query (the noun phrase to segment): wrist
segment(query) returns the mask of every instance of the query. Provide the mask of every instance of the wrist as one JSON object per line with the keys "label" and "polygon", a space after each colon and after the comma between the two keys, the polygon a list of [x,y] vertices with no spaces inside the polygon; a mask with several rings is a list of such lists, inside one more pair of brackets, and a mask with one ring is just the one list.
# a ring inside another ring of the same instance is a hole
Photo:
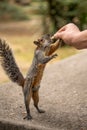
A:
{"label": "wrist", "polygon": [[76,48],[79,49],[83,49],[87,48],[87,30],[84,31],[83,31],[76,33],[77,34],[73,37],[72,41],[72,45]]}
{"label": "wrist", "polygon": [[78,50],[80,48],[81,36],[81,32],[79,32],[75,34],[72,36],[71,42],[72,46],[76,47]]}

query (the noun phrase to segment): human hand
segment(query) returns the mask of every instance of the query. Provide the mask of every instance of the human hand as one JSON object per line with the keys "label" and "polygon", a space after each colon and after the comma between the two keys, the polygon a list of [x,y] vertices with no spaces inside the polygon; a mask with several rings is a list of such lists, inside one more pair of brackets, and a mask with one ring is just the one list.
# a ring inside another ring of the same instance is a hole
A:
{"label": "human hand", "polygon": [[77,36],[79,32],[80,34],[80,31],[78,27],[74,24],[72,23],[70,23],[64,26],[54,34],[54,38],[58,39],[59,38],[63,40],[66,44],[73,46],[75,46],[74,43],[75,45],[74,40],[76,36],[76,34]]}

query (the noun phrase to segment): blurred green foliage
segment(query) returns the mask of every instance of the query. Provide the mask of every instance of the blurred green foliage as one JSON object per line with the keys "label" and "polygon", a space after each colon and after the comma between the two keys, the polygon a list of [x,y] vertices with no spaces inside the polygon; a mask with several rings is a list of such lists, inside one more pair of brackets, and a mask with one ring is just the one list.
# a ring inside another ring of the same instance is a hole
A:
{"label": "blurred green foliage", "polygon": [[44,33],[47,32],[53,32],[53,33],[57,31],[60,27],[68,23],[72,22],[79,26],[80,29],[84,29],[87,28],[87,0],[31,0],[31,4],[26,7],[21,6],[17,6],[17,4],[11,4],[10,5],[9,0],[0,0],[4,2],[0,2],[0,20],[8,19],[19,20],[23,20],[28,19],[29,16],[32,15],[34,16],[37,15],[41,16],[43,23],[44,28]]}
{"label": "blurred green foliage", "polygon": [[82,1],[84,0],[46,0],[48,3],[48,10],[46,14],[48,14],[48,17],[49,15],[52,22],[54,31],[56,31],[62,26],[68,23],[72,22],[79,26],[80,29],[84,29],[87,28],[87,0]]}
{"label": "blurred green foliage", "polygon": [[5,2],[0,2],[0,21],[4,21],[15,20],[25,20],[30,19],[28,17],[22,9],[22,8],[16,5],[8,3],[7,1],[3,1]]}

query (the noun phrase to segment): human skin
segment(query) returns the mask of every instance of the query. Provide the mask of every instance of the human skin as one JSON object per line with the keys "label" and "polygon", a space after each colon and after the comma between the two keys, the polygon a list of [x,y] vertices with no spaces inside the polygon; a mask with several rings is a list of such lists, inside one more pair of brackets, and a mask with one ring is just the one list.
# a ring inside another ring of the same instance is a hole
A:
{"label": "human skin", "polygon": [[71,23],[70,23],[66,25],[61,28],[54,34],[54,38],[58,39],[58,38],[63,40],[66,44],[74,47],[77,49],[86,49],[87,47],[87,30],[81,31],[79,29],[75,24]]}

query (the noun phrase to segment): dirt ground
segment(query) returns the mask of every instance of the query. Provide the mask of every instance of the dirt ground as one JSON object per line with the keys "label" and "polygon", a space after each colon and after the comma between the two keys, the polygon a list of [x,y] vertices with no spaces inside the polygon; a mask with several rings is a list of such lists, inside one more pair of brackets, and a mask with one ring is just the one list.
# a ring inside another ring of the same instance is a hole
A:
{"label": "dirt ground", "polygon": [[24,21],[14,22],[10,22],[0,23],[0,36],[1,34],[8,35],[17,35],[22,36],[23,35],[24,36],[29,35],[27,36],[36,35],[41,35],[41,34],[43,30],[41,27],[42,25],[42,20],[39,18],[35,18],[37,19],[32,19],[29,21]]}
{"label": "dirt ground", "polygon": [[20,125],[20,123],[30,128],[30,126],[34,126],[35,130],[41,129],[44,130],[48,130],[46,129],[53,130],[87,130],[87,51],[81,53],[66,59],[53,64],[46,67],[42,81],[40,91],[40,99],[39,106],[45,110],[45,114],[38,114],[33,105],[33,104],[32,100],[30,106],[31,112],[31,116],[32,114],[33,120],[31,121],[26,121],[22,118],[26,115],[25,110],[24,101],[22,92],[21,87],[17,86],[17,85],[10,82],[11,83],[2,84],[0,87],[0,120],[3,120],[15,123]]}

